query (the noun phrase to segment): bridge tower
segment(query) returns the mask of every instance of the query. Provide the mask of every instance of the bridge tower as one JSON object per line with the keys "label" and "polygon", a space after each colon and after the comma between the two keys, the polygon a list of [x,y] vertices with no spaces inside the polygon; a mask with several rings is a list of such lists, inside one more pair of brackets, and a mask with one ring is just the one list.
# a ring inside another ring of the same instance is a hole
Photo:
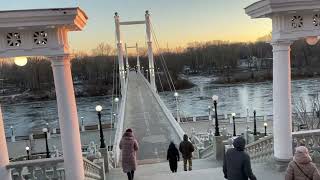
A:
{"label": "bridge tower", "polygon": [[151,23],[149,11],[146,11],[145,15],[146,29],[147,36],[148,52],[149,65],[150,79],[151,87],[156,91],[155,77],[154,60],[153,54],[152,41],[151,28]]}
{"label": "bridge tower", "polygon": [[291,78],[290,47],[293,42],[300,39],[306,39],[307,43],[311,45],[316,44],[320,35],[320,0],[261,0],[245,8],[246,13],[252,18],[270,18],[272,21],[272,39],[271,44],[273,47],[273,116],[274,148],[274,155],[276,160],[281,161],[288,161],[293,157],[292,146],[292,120],[291,97]]}
{"label": "bridge tower", "polygon": [[137,69],[139,73],[140,71],[140,67],[141,69],[140,64],[139,52],[138,43],[136,43],[136,47],[137,59]]}
{"label": "bridge tower", "polygon": [[125,71],[124,66],[123,53],[123,49],[121,37],[120,28],[120,20],[117,12],[116,12],[114,17],[115,21],[115,27],[117,43],[118,60],[119,66],[119,76],[121,89],[121,93],[122,95],[124,94],[125,80]]}
{"label": "bridge tower", "polygon": [[125,46],[125,50],[126,64],[126,73],[129,74],[129,67],[130,69],[129,63],[128,52],[128,48],[126,43]]}
{"label": "bridge tower", "polygon": [[[123,95],[123,89],[125,82],[125,71],[123,55],[123,50],[121,38],[120,27],[122,25],[130,25],[145,24],[146,26],[146,30],[148,49],[148,60],[149,64],[150,80],[151,86],[155,91],[157,90],[155,80],[154,60],[152,44],[152,29],[149,11],[146,11],[145,16],[145,20],[143,21],[132,21],[120,22],[120,20],[118,14],[119,13],[115,13],[115,17],[114,15],[115,21],[116,30],[117,46],[118,51],[119,69],[122,93]],[[139,56],[138,58],[137,56],[137,67],[139,64],[139,69],[140,67]],[[138,47],[136,44],[137,52],[138,54]],[[130,64],[127,64],[127,69],[129,65]],[[125,51],[127,52],[127,46]],[[127,56],[126,59],[127,61]]]}

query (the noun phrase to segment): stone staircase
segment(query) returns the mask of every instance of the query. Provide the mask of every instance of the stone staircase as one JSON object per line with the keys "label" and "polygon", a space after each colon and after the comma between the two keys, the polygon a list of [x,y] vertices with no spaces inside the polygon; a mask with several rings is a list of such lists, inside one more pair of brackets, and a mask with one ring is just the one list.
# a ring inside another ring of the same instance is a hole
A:
{"label": "stone staircase", "polygon": [[[178,173],[174,174],[170,172],[168,163],[146,164],[138,166],[135,176],[135,180],[151,180],[149,179],[156,180],[194,180],[198,178],[200,180],[212,179],[217,180],[224,180],[222,169],[222,164],[212,159],[199,159],[193,161],[193,171],[185,172],[182,169],[183,166],[180,160],[178,168]],[[259,180],[268,180],[272,179],[276,180],[280,180],[284,179],[284,173],[277,172],[270,166],[262,164],[253,164],[253,170]],[[123,173],[121,169],[113,169],[107,176],[107,180],[127,180],[127,176]]]}

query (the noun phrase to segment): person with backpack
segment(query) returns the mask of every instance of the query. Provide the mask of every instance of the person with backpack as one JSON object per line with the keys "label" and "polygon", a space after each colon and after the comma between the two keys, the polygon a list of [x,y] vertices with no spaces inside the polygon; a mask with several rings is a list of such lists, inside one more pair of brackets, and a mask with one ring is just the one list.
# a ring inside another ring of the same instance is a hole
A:
{"label": "person with backpack", "polygon": [[307,148],[303,146],[300,146],[296,148],[294,156],[292,161],[290,162],[286,171],[285,180],[320,180],[320,177],[319,172],[317,168],[313,162],[312,164],[312,160],[309,154],[309,152]]}
{"label": "person with backpack", "polygon": [[[184,166],[184,171],[190,170],[189,171],[193,170],[192,169],[192,152],[194,152],[194,147],[190,141],[189,140],[187,135],[185,134],[183,137],[183,141],[180,143],[179,150],[181,153],[183,158]],[[187,170],[187,163],[189,163],[189,167]]]}
{"label": "person with backpack", "polygon": [[133,180],[134,178],[134,173],[136,170],[137,165],[136,158],[136,152],[137,152],[139,148],[138,143],[134,136],[133,131],[132,129],[127,129],[124,134],[120,142],[120,149],[122,152],[122,164],[123,172],[127,174],[128,178],[128,180]]}
{"label": "person with backpack", "polygon": [[170,171],[171,169],[172,173],[176,173],[177,171],[178,166],[178,162],[180,159],[179,152],[174,143],[175,142],[171,142],[168,149],[167,154],[167,160],[169,161]]}
{"label": "person with backpack", "polygon": [[256,178],[252,171],[251,166],[250,158],[248,154],[244,151],[245,147],[245,139],[241,136],[233,140],[233,148],[228,149],[225,155],[223,163],[223,171],[225,179],[232,180],[248,180],[248,178],[251,180],[256,180]]}

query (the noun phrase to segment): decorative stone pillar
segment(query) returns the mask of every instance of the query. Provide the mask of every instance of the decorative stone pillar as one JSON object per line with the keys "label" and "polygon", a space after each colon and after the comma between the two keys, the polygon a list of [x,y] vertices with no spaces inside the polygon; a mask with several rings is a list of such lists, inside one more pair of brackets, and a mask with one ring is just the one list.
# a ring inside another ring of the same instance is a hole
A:
{"label": "decorative stone pillar", "polygon": [[6,180],[12,180],[10,170],[7,170],[6,167],[9,163],[9,158],[7,146],[5,133],[1,108],[0,109],[0,175],[1,179]]}
{"label": "decorative stone pillar", "polygon": [[75,98],[70,64],[70,57],[66,55],[66,56],[53,57],[51,60],[54,79],[59,119],[61,138],[64,160],[64,164],[66,176],[66,179],[75,180],[84,180],[84,172],[81,145],[79,127],[77,111]]}
{"label": "decorative stone pillar", "polygon": [[151,86],[156,92],[157,90],[155,82],[155,76],[154,61],[153,52],[152,43],[151,28],[151,24],[150,15],[148,11],[147,10],[145,15],[146,29],[147,38],[148,50],[148,54],[149,64],[150,80]]}
{"label": "decorative stone pillar", "polygon": [[277,41],[272,43],[273,49],[273,116],[273,122],[274,144],[274,155],[276,160],[281,161],[289,161],[292,157],[292,124],[291,101],[291,78],[290,55],[290,49],[291,41]]}

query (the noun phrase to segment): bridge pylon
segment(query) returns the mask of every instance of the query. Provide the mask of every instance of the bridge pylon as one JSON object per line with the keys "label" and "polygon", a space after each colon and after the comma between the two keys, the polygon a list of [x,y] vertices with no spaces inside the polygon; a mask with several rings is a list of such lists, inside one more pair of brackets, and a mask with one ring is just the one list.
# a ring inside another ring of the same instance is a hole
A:
{"label": "bridge pylon", "polygon": [[125,71],[124,67],[123,52],[123,47],[121,39],[120,26],[120,19],[118,13],[115,13],[114,20],[115,18],[115,28],[116,32],[117,46],[118,57],[119,67],[119,76],[121,88],[121,94],[123,95],[125,84]]}
{"label": "bridge pylon", "polygon": [[156,92],[157,90],[155,80],[154,60],[152,44],[151,26],[151,21],[149,11],[146,11],[145,15],[146,29],[147,38],[148,52],[149,65],[150,79],[151,86]]}

